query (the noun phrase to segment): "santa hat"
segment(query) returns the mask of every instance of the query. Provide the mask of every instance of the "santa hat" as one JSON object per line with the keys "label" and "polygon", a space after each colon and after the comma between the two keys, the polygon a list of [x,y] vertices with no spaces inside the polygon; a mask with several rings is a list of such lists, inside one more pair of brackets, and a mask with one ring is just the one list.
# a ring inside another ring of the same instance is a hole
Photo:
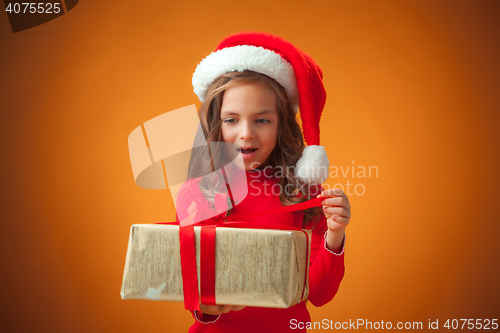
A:
{"label": "santa hat", "polygon": [[205,99],[207,90],[216,78],[228,72],[250,70],[264,74],[274,79],[284,88],[295,110],[300,110],[304,138],[307,144],[295,168],[295,176],[310,184],[321,184],[327,179],[329,163],[324,146],[319,146],[320,140],[319,120],[326,101],[326,94],[322,80],[323,75],[321,70],[312,58],[289,42],[280,37],[271,34],[259,32],[241,32],[230,35],[222,40],[214,51],[199,63],[193,75],[192,82],[195,93],[202,103]]}

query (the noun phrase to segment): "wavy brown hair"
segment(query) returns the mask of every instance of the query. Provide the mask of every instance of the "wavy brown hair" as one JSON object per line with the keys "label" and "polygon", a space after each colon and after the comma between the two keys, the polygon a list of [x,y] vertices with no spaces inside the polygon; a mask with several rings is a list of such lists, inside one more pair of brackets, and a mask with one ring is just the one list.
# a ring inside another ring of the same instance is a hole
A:
{"label": "wavy brown hair", "polygon": [[[301,156],[305,146],[301,129],[297,121],[295,112],[283,87],[273,79],[263,74],[252,71],[247,70],[240,72],[236,71],[227,73],[220,76],[212,83],[208,89],[205,100],[199,110],[199,115],[202,133],[198,132],[197,140],[206,140],[208,150],[204,148],[194,148],[189,165],[188,178],[194,178],[201,177],[200,190],[213,205],[215,193],[223,191],[225,184],[224,180],[213,173],[213,170],[218,170],[229,161],[225,154],[222,145],[209,145],[213,142],[222,142],[221,117],[221,109],[225,91],[231,87],[241,84],[257,84],[272,92],[276,101],[278,113],[278,127],[277,142],[267,161],[267,168],[271,167],[281,171],[279,179],[280,189],[292,189],[292,191],[280,190],[280,200],[282,205],[286,206],[305,201],[309,199],[311,195],[316,196],[318,187],[310,186],[295,177],[294,172],[295,165]],[[321,212],[321,206],[300,211],[304,216],[303,227],[313,228],[319,220]],[[298,197],[299,193],[303,194]]]}

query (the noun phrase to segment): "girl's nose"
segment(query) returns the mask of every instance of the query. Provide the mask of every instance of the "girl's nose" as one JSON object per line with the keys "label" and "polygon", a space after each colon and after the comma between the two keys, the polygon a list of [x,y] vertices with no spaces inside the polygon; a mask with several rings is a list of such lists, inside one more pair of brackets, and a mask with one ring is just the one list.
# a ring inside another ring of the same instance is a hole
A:
{"label": "girl's nose", "polygon": [[255,135],[254,131],[251,125],[247,122],[241,124],[240,135],[240,139],[245,140],[249,140],[254,138],[255,136]]}

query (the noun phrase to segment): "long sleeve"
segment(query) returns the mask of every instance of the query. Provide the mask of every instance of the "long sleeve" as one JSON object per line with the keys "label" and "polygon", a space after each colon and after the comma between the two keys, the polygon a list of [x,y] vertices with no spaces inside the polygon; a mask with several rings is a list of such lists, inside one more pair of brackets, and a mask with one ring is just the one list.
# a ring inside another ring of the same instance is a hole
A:
{"label": "long sleeve", "polygon": [[335,254],[326,248],[325,240],[326,222],[326,218],[323,214],[312,234],[311,255],[311,262],[309,274],[309,299],[313,305],[317,307],[322,306],[331,301],[337,292],[345,271],[344,262],[344,243],[340,254]]}

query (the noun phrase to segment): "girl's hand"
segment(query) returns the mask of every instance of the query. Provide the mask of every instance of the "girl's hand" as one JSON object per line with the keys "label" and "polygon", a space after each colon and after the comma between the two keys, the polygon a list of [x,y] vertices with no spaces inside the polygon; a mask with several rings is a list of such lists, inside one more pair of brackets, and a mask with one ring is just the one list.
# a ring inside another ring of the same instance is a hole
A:
{"label": "girl's hand", "polygon": [[200,304],[200,309],[203,314],[214,315],[218,315],[222,313],[227,313],[231,311],[239,311],[246,307],[244,306],[223,305],[206,305]]}
{"label": "girl's hand", "polygon": [[323,207],[323,211],[327,220],[328,229],[331,231],[339,231],[347,226],[349,222],[351,215],[350,211],[351,207],[349,203],[348,198],[344,192],[340,189],[337,188],[335,189],[326,190],[316,197],[326,197],[328,198],[322,201]]}
{"label": "girl's hand", "polygon": [[328,232],[326,236],[326,244],[329,249],[337,253],[341,251],[344,235],[344,231],[349,222],[351,215],[350,211],[351,207],[347,197],[342,190],[337,188],[323,191],[318,197],[324,197],[328,198],[322,201],[323,207],[323,211],[327,220]]}

